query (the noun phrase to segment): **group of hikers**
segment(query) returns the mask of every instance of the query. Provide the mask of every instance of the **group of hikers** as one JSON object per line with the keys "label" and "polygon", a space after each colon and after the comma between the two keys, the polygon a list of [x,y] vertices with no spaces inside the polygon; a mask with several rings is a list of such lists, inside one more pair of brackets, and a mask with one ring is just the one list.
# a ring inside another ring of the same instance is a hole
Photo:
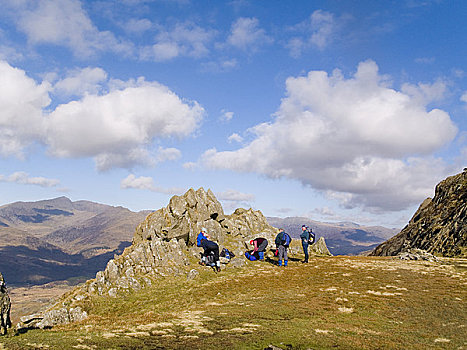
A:
{"label": "group of hikers", "polygon": [[[211,266],[218,272],[220,272],[219,247],[217,243],[212,241],[205,228],[203,227],[197,237],[197,246],[202,247],[204,251],[201,258],[200,264],[206,266]],[[278,266],[288,266],[288,259],[287,252],[292,239],[281,227],[275,238],[276,249],[274,254],[278,257]],[[259,237],[249,241],[253,248],[249,251],[245,252],[245,257],[250,260],[264,260],[264,255],[269,242],[266,238]],[[312,230],[312,229],[305,225],[302,225],[300,237],[305,258],[302,262],[304,263],[308,263],[309,257],[308,249],[309,245],[314,243],[315,239],[315,235]],[[224,248],[222,254],[228,258],[233,257],[233,253]]]}

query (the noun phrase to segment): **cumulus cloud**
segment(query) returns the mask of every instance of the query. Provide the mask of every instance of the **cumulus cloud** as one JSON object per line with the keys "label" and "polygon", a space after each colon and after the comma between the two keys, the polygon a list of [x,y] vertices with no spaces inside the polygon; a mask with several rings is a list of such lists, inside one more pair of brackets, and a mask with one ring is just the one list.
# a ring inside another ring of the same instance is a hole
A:
{"label": "cumulus cloud", "polygon": [[165,188],[157,186],[155,186],[154,181],[152,177],[147,177],[143,176],[137,177],[133,174],[129,174],[126,178],[122,180],[120,185],[122,189],[134,189],[147,190],[160,193],[167,194],[171,194],[171,195],[183,193],[184,189],[176,187],[169,188]]}
{"label": "cumulus cloud", "polygon": [[305,49],[312,47],[322,50],[330,44],[334,38],[340,26],[338,22],[339,22],[332,13],[321,10],[315,10],[310,16],[308,20],[296,25],[293,29],[300,32],[300,36],[293,37],[288,42],[286,46],[290,51],[291,57],[299,57]]}
{"label": "cumulus cloud", "polygon": [[38,84],[32,79],[27,76],[24,71],[13,67],[4,61],[0,61],[0,156],[7,156],[13,155],[21,158],[26,147],[36,140],[40,140],[44,134],[45,127],[42,109],[46,107],[50,104],[50,100],[49,95],[50,85],[47,83]]}
{"label": "cumulus cloud", "polygon": [[[104,88],[106,93],[96,94],[93,83],[81,99],[62,104],[46,114],[44,110],[50,103],[49,92],[52,88],[49,83],[38,84],[21,70],[0,61],[0,149],[0,155],[21,157],[25,148],[31,143],[40,142],[46,145],[49,152],[52,156],[73,158],[84,157],[94,157],[98,170],[106,170],[116,167],[131,168],[137,165],[150,166],[162,161],[178,159],[181,152],[174,148],[160,149],[155,156],[150,151],[152,143],[156,140],[166,138],[183,138],[189,136],[197,129],[204,114],[203,108],[196,102],[184,101],[166,87],[156,82],[148,82],[141,78],[135,81],[123,82],[113,82]],[[55,85],[70,92],[77,87],[76,81],[86,81],[83,74],[77,74],[73,79],[60,81]],[[96,83],[107,74],[98,69],[89,71],[91,77],[97,76],[95,80],[87,79]]]}
{"label": "cumulus cloud", "polygon": [[234,114],[233,112],[228,111],[224,109],[221,110],[221,115],[220,120],[226,122],[230,121],[233,118]]}
{"label": "cumulus cloud", "polygon": [[331,39],[333,34],[336,27],[335,19],[333,14],[325,11],[320,10],[316,10],[311,14],[310,19],[312,33],[310,38],[310,42],[321,50],[328,44]]}
{"label": "cumulus cloud", "polygon": [[441,101],[445,96],[447,89],[446,82],[439,80],[432,84],[426,83],[418,83],[417,85],[406,83],[402,85],[401,90],[404,94],[405,93],[410,96],[412,100],[416,100],[417,103],[424,105],[434,102]]}
{"label": "cumulus cloud", "polygon": [[157,154],[157,161],[160,162],[171,161],[179,159],[181,156],[181,151],[175,148],[167,148],[159,147]]}
{"label": "cumulus cloud", "polygon": [[155,39],[155,43],[151,46],[148,46],[141,49],[140,56],[143,60],[165,61],[173,59],[179,56],[188,56],[197,58],[205,56],[209,53],[209,45],[217,33],[212,30],[208,30],[200,27],[192,23],[177,23],[172,30],[169,31],[162,27]]}
{"label": "cumulus cloud", "polygon": [[112,91],[104,95],[86,95],[83,99],[58,106],[48,117],[47,142],[53,155],[60,157],[98,157],[97,165],[99,170],[106,170],[108,163],[117,165],[121,167],[130,167],[136,164],[147,165],[147,160],[151,157],[143,150],[157,138],[177,137],[181,138],[190,135],[198,126],[204,111],[196,102],[188,104],[183,101],[166,87],[154,82],[147,82],[140,78],[135,84],[122,89]]}
{"label": "cumulus cloud", "polygon": [[20,184],[34,185],[42,187],[54,187],[60,184],[60,181],[56,179],[50,179],[42,177],[31,177],[28,173],[24,172],[16,172],[8,176],[2,175],[0,173],[0,182],[8,182]]}
{"label": "cumulus cloud", "polygon": [[235,47],[239,48],[243,50],[252,50],[258,45],[271,42],[272,40],[266,33],[264,29],[260,28],[258,18],[247,18],[243,17],[236,20],[232,25],[231,32],[227,40],[227,43]]}
{"label": "cumulus cloud", "polygon": [[347,207],[363,207],[369,210],[400,210],[417,203],[432,193],[434,184],[446,175],[443,163],[430,155],[453,139],[458,131],[446,112],[438,109],[426,110],[427,99],[415,97],[391,87],[388,78],[379,74],[377,64],[372,61],[360,62],[356,74],[346,79],[338,69],[330,75],[323,71],[310,71],[307,76],[289,78],[286,83],[287,95],[283,100],[274,120],[256,126],[250,130],[254,133],[255,139],[244,147],[234,151],[219,152],[215,149],[206,150],[202,158],[202,163],[215,169],[229,169],[241,172],[256,172],[272,178],[285,177],[299,181],[338,199]]}
{"label": "cumulus cloud", "polygon": [[229,143],[234,142],[239,142],[239,143],[243,141],[243,137],[240,135],[236,133],[234,133],[228,137],[228,141]]}
{"label": "cumulus cloud", "polygon": [[131,53],[132,49],[131,44],[120,41],[110,32],[106,31],[101,31],[94,25],[78,0],[45,0],[41,1],[27,0],[21,1],[9,2],[5,4],[6,8],[13,11],[13,15],[17,21],[17,26],[27,37],[29,42],[34,45],[43,43],[61,45],[68,47],[76,56],[83,57],[91,56],[97,52],[110,51],[127,54]]}
{"label": "cumulus cloud", "polygon": [[87,68],[73,70],[68,72],[68,76],[58,81],[54,85],[54,92],[61,95],[68,96],[83,96],[87,94],[97,94],[103,90],[103,83],[107,81],[107,74],[102,68],[97,68],[85,67]]}

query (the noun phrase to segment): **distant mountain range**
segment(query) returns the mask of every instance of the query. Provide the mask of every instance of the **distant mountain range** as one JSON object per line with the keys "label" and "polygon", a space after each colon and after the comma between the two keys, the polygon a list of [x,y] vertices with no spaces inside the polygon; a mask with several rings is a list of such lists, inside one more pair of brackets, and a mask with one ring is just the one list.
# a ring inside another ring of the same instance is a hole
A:
{"label": "distant mountain range", "polygon": [[355,223],[348,222],[334,223],[325,223],[316,221],[303,217],[289,217],[285,218],[267,217],[268,223],[277,228],[281,227],[294,238],[298,238],[301,232],[301,226],[304,224],[311,227],[317,238],[324,237],[328,248],[333,255],[356,255],[373,250],[378,245],[401,231],[397,229],[391,229],[379,226],[362,226]]}
{"label": "distant mountain range", "polygon": [[87,201],[79,201],[73,202],[65,196],[53,199],[34,202],[18,202],[6,205],[0,207],[0,270],[11,285],[38,284],[64,279],[75,278],[87,279],[94,276],[96,272],[104,268],[108,260],[130,245],[136,227],[151,211],[134,212],[122,207],[115,207]]}
{"label": "distant mountain range", "polygon": [[[17,202],[0,207],[0,270],[10,285],[41,284],[58,280],[84,280],[94,277],[96,272],[104,269],[108,260],[121,253],[125,247],[130,245],[137,225],[142,222],[151,211],[134,212],[122,207],[117,207],[86,201],[72,201],[64,196],[54,199],[32,202]],[[395,235],[399,231],[380,227],[368,227],[350,223],[327,224],[300,217],[279,218],[269,217],[268,221],[271,226],[283,228],[297,238],[302,224],[306,224],[313,228],[317,235],[325,237],[328,247],[333,254],[354,255],[374,249],[378,244]]]}

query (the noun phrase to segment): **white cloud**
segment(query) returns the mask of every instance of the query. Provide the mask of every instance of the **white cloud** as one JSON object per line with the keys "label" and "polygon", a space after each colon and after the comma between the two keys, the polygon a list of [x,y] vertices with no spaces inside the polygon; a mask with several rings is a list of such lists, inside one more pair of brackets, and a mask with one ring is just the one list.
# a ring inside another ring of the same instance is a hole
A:
{"label": "white cloud", "polygon": [[183,101],[166,87],[154,82],[147,82],[141,79],[125,88],[111,91],[105,95],[87,95],[81,100],[58,106],[49,116],[49,122],[47,142],[53,155],[60,157],[96,157],[98,169],[105,170],[112,166],[131,167],[136,164],[145,165],[150,165],[151,157],[145,148],[156,138],[176,137],[181,138],[189,135],[196,130],[202,118],[204,111],[196,102],[189,104]]}
{"label": "white cloud", "polygon": [[41,140],[44,130],[44,119],[42,113],[42,109],[48,106],[50,102],[49,93],[50,86],[48,83],[38,84],[32,79],[26,76],[25,72],[19,69],[14,68],[4,61],[0,61],[0,156],[7,156],[14,155],[21,158],[25,147],[37,140]]}
{"label": "white cloud", "polygon": [[465,92],[464,92],[460,98],[461,101],[467,103],[467,91]]}
{"label": "white cloud", "polygon": [[228,189],[228,190],[221,192],[216,193],[216,197],[220,200],[234,201],[237,202],[250,202],[255,200],[255,196],[252,194],[243,193],[236,190]]}
{"label": "white cloud", "polygon": [[166,61],[181,56],[188,56],[197,58],[205,56],[210,52],[208,47],[216,34],[215,31],[204,29],[192,23],[178,23],[170,32],[162,28],[156,37],[153,45],[142,48],[140,54],[141,59],[145,60]]}
{"label": "white cloud", "polygon": [[259,27],[259,22],[257,18],[247,18],[243,17],[236,20],[233,24],[231,29],[231,33],[227,39],[227,43],[235,47],[245,50],[253,50],[259,45],[272,42],[272,40],[268,35],[267,37],[265,30]]}
{"label": "white cloud", "polygon": [[332,39],[336,26],[335,20],[333,14],[325,11],[319,10],[315,10],[312,14],[310,18],[311,22],[312,33],[310,38],[310,42],[314,45],[320,49],[324,49]]}
{"label": "white cloud", "polygon": [[157,161],[160,162],[177,160],[177,159],[181,158],[181,151],[175,148],[167,148],[159,147],[157,154]]}
{"label": "white cloud", "polygon": [[447,88],[446,83],[440,80],[439,80],[432,84],[420,83],[416,85],[406,83],[402,85],[401,90],[404,93],[410,96],[412,100],[416,100],[419,104],[424,105],[434,102],[440,101],[444,98]]}
{"label": "white cloud", "polygon": [[234,133],[228,137],[228,141],[229,143],[234,142],[239,142],[239,143],[243,141],[243,137],[236,133]]}
{"label": "white cloud", "polygon": [[233,118],[234,114],[233,112],[228,111],[224,109],[222,109],[221,112],[222,113],[220,119],[222,121],[227,122],[231,120]]}
{"label": "white cloud", "polygon": [[13,11],[19,29],[27,35],[28,41],[32,44],[54,44],[69,47],[76,56],[87,57],[92,55],[100,51],[111,51],[128,54],[133,50],[131,44],[119,41],[111,32],[105,31],[100,31],[96,28],[78,0],[45,0],[41,1],[26,0],[22,1],[9,2],[6,6]]}
{"label": "white cloud", "polygon": [[339,22],[343,19],[337,20],[333,14],[329,12],[321,10],[315,10],[310,16],[309,20],[297,24],[292,29],[300,32],[299,36],[294,37],[289,40],[286,46],[290,51],[290,55],[296,58],[300,56],[304,50],[313,47],[322,50],[332,42],[341,26]]}
{"label": "white cloud", "polygon": [[16,172],[8,176],[2,175],[0,173],[0,182],[10,182],[19,184],[34,185],[42,187],[54,187],[60,184],[60,181],[56,179],[50,179],[42,177],[31,177],[25,172]]}
{"label": "white cloud", "polygon": [[74,81],[65,79],[56,84],[71,93],[78,85],[76,81],[89,81],[89,91],[79,91],[85,95],[79,100],[60,105],[46,115],[43,110],[51,103],[48,93],[52,88],[49,83],[38,84],[21,70],[12,67],[5,62],[0,61],[0,139],[0,155],[21,157],[25,148],[31,143],[40,142],[46,145],[50,154],[59,157],[94,157],[98,170],[106,170],[116,167],[131,168],[136,165],[151,166],[161,161],[178,159],[181,152],[174,148],[160,149],[156,157],[149,151],[153,142],[158,139],[167,138],[183,138],[192,134],[198,127],[204,115],[204,109],[197,103],[183,100],[166,87],[156,82],[146,82],[143,78],[128,82],[114,81],[103,83],[109,91],[104,94],[95,94],[97,82],[106,75],[99,69],[90,71],[90,76],[98,78],[93,80],[78,73]]}
{"label": "white cloud", "polygon": [[69,72],[67,77],[59,81],[54,84],[54,92],[61,95],[70,96],[83,96],[87,94],[97,94],[103,90],[103,84],[107,79],[107,74],[102,68],[95,68],[88,67],[78,70],[73,70]]}
{"label": "white cloud", "polygon": [[149,30],[153,27],[153,25],[150,20],[146,19],[147,18],[141,19],[133,19],[135,18],[131,19],[125,23],[124,28],[127,32],[136,33],[142,33]]}
{"label": "white cloud", "polygon": [[182,165],[184,169],[191,170],[195,170],[198,166],[199,165],[195,162],[186,162]]}
{"label": "white cloud", "polygon": [[155,192],[174,195],[175,194],[180,194],[184,192],[184,189],[176,187],[168,188],[159,187],[154,185],[154,181],[152,177],[145,177],[143,176],[137,177],[133,174],[129,174],[126,178],[122,180],[120,185],[122,189],[134,189],[147,190]]}
{"label": "white cloud", "polygon": [[256,172],[272,178],[285,177],[298,180],[305,184],[334,196],[339,195],[342,202],[348,207],[362,206],[369,210],[402,210],[413,204],[418,203],[431,193],[435,184],[446,175],[446,169],[441,162],[430,155],[455,137],[457,129],[446,112],[438,109],[426,110],[427,99],[422,99],[391,88],[387,78],[379,74],[377,65],[371,60],[359,64],[357,72],[347,80],[338,69],[330,75],[322,71],[310,71],[307,76],[287,79],[287,96],[282,101],[273,121],[257,125],[251,130],[257,137],[246,146],[235,151],[219,152],[215,149],[207,150],[202,157],[203,164],[218,169],[229,169],[242,172]]}

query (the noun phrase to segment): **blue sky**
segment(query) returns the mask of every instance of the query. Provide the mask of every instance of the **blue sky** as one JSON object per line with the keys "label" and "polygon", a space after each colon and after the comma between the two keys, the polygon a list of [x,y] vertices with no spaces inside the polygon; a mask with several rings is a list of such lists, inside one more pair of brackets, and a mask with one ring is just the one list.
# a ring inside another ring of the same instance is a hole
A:
{"label": "blue sky", "polygon": [[466,1],[418,0],[396,1],[255,1],[126,0],[118,1],[38,0],[0,0],[0,204],[66,196],[74,200],[84,199],[138,210],[164,207],[171,196],[191,188],[211,188],[228,212],[237,207],[254,207],[269,216],[306,216],[319,221],[348,221],[402,228],[423,200],[434,193],[434,186],[445,177],[458,173],[467,165],[467,52]]}

